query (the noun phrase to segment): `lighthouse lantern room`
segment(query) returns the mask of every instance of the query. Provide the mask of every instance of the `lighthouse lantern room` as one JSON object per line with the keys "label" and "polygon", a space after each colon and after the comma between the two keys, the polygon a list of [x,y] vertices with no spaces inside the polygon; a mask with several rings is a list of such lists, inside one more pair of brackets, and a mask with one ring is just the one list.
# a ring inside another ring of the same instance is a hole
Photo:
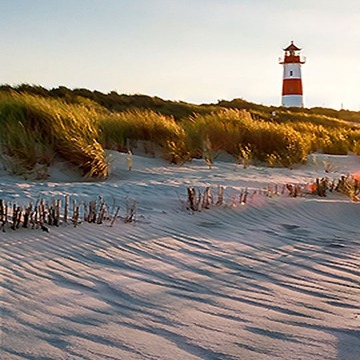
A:
{"label": "lighthouse lantern room", "polygon": [[284,58],[279,61],[283,66],[283,74],[282,97],[282,106],[289,107],[303,107],[303,94],[301,72],[301,65],[305,63],[305,59],[300,57],[299,53],[301,49],[296,46],[292,40],[291,43],[287,48],[283,49],[285,52]]}

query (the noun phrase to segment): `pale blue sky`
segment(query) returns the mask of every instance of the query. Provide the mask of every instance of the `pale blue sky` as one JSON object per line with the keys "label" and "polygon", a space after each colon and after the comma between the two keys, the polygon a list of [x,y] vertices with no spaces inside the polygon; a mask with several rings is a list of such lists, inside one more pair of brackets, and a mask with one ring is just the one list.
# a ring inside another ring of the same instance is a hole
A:
{"label": "pale blue sky", "polygon": [[23,83],[36,84],[49,88],[63,85],[72,88],[87,88],[104,92],[115,90],[119,93],[159,96],[163,98],[198,103],[237,98],[267,105],[280,105],[281,95],[282,67],[277,63],[285,48],[293,39],[307,59],[307,63],[302,67],[305,107],[322,106],[360,110],[360,0],[137,0],[0,0],[0,83],[14,85]]}

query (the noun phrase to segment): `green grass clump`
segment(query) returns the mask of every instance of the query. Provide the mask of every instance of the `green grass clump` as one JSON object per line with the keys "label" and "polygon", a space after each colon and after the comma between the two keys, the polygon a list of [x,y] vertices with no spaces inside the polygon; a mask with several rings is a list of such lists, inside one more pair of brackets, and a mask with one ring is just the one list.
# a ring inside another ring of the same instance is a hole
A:
{"label": "green grass clump", "polygon": [[322,125],[318,125],[311,122],[301,122],[290,124],[294,129],[301,133],[304,138],[308,139],[310,146],[310,152],[320,152],[335,155],[345,155],[351,152],[358,154],[360,150],[360,129],[348,127],[327,127]]}
{"label": "green grass clump", "polygon": [[303,162],[308,154],[309,144],[300,134],[290,126],[253,119],[250,113],[244,110],[227,109],[204,115],[198,115],[193,117],[184,123],[184,127],[188,137],[188,145],[192,156],[199,157],[201,154],[201,145],[205,139],[209,139],[212,147],[215,151],[219,150],[223,150],[233,155],[237,158],[243,157],[244,149],[251,152],[253,157],[261,161],[266,161],[270,158],[276,160],[277,165],[286,166],[291,166],[298,162]]}
{"label": "green grass clump", "polygon": [[2,130],[0,134],[0,141],[2,152],[13,159],[17,163],[18,172],[31,172],[39,164],[50,165],[56,154],[76,165],[83,171],[85,176],[96,177],[107,177],[108,167],[103,148],[97,140],[99,136],[97,128],[95,124],[99,114],[88,106],[67,104],[59,100],[53,99],[46,99],[42,97],[25,94],[9,93],[0,93],[0,126]]}
{"label": "green grass clump", "polygon": [[106,148],[114,149],[122,151],[127,150],[129,141],[133,143],[139,140],[143,140],[159,146],[163,151],[163,155],[172,162],[177,163],[181,162],[186,155],[184,148],[185,133],[183,128],[175,121],[173,117],[160,114],[150,110],[134,110],[115,113],[109,113],[99,118],[97,123],[101,132],[101,141]]}

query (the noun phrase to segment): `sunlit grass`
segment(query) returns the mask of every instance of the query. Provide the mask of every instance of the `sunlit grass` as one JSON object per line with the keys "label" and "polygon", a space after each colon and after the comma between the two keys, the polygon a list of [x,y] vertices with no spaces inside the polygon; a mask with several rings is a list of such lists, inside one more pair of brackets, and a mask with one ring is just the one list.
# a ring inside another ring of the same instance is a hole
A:
{"label": "sunlit grass", "polygon": [[238,158],[242,158],[244,153],[245,147],[257,160],[266,161],[271,156],[276,158],[277,165],[290,166],[295,163],[304,161],[308,153],[309,147],[308,141],[302,137],[300,133],[295,130],[290,126],[285,124],[282,125],[261,120],[255,120],[248,111],[242,110],[229,109],[216,112],[206,115],[197,115],[184,122],[184,127],[187,133],[189,150],[193,156],[199,156],[201,152],[201,146],[203,139],[208,138],[214,150],[223,150]]}
{"label": "sunlit grass", "polygon": [[147,110],[133,110],[115,113],[109,113],[105,116],[101,116],[98,121],[98,125],[101,131],[101,141],[106,148],[114,149],[122,151],[128,150],[129,143],[136,143],[136,141],[143,140],[159,146],[163,152],[163,156],[172,162],[177,163],[182,162],[183,158],[187,156],[184,148],[185,134],[183,127],[176,122],[173,117],[162,115],[153,111]]}
{"label": "sunlit grass", "polygon": [[50,165],[55,154],[78,166],[88,177],[106,177],[108,170],[108,163],[106,162],[104,150],[97,140],[99,136],[96,124],[98,113],[90,108],[82,105],[70,105],[55,99],[45,99],[38,96],[14,94],[0,94],[0,125],[2,130],[0,134],[0,141],[2,152],[9,156],[25,171],[30,171],[38,164]]}
{"label": "sunlit grass", "polygon": [[59,156],[78,166],[86,176],[102,178],[107,176],[109,167],[104,149],[114,149],[120,151],[126,151],[138,145],[139,141],[144,141],[160,150],[162,156],[170,162],[180,164],[192,158],[203,158],[212,163],[217,152],[224,151],[234,156],[236,160],[248,166],[250,162],[257,161],[265,162],[270,166],[284,166],[289,167],[305,161],[309,153],[318,152],[337,154],[360,153],[360,129],[356,124],[347,122],[342,119],[331,118],[328,113],[310,113],[305,109],[278,109],[275,115],[266,111],[264,105],[246,109],[224,108],[211,112],[195,113],[180,120],[151,110],[141,109],[134,109],[123,111],[110,111],[96,102],[78,95],[70,101],[63,99],[5,90],[0,92],[0,152],[8,167],[15,173],[30,173],[41,169],[35,177],[47,176],[43,169],[53,163],[55,157]]}

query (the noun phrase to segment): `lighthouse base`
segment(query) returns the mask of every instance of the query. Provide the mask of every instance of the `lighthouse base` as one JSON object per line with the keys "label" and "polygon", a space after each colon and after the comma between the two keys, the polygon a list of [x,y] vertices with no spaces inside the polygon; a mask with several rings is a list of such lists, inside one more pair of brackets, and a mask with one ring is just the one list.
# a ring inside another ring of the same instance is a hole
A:
{"label": "lighthouse base", "polygon": [[303,102],[303,96],[301,95],[283,95],[282,98],[282,106],[287,107],[304,107]]}

